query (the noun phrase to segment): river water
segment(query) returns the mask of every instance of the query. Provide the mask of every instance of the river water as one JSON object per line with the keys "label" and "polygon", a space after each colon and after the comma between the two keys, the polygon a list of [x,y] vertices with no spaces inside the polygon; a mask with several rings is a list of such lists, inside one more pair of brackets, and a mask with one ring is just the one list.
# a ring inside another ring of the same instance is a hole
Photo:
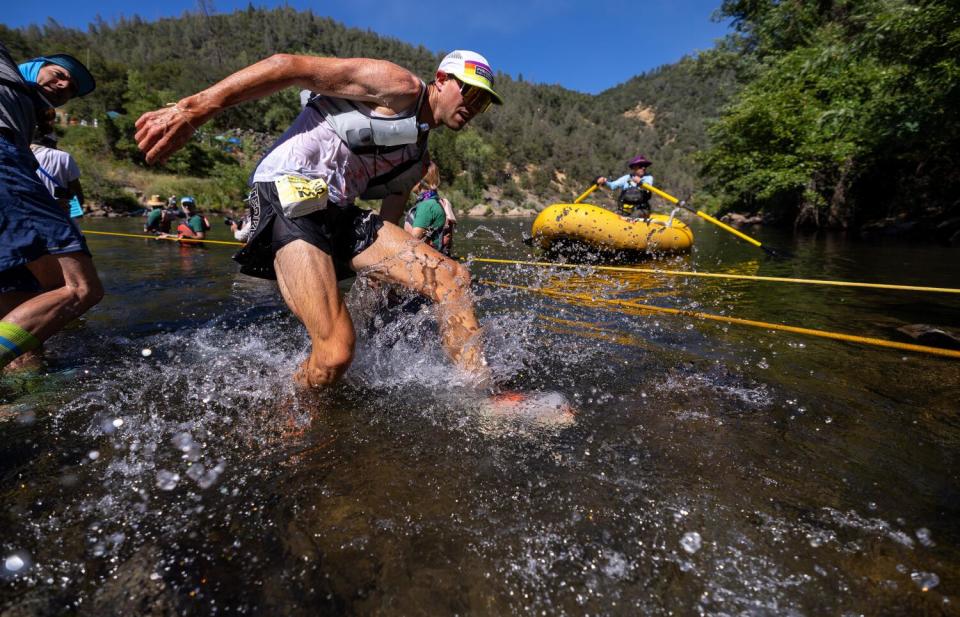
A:
{"label": "river water", "polygon": [[[494,416],[449,370],[430,311],[390,317],[369,312],[356,289],[348,297],[358,325],[357,358],[341,384],[309,400],[296,396],[289,377],[310,346],[307,335],[282,304],[274,284],[237,275],[228,246],[201,248],[119,237],[88,238],[108,294],[100,305],[49,343],[45,369],[0,380],[0,615],[317,615],[917,615],[960,614],[960,403],[960,364],[957,360],[644,311],[601,301],[614,299],[894,340],[898,326],[919,323],[960,329],[960,296],[752,282],[477,263],[471,265],[492,368],[511,388],[560,392],[577,409],[572,421]],[[668,269],[943,286],[960,284],[956,250],[890,241],[864,242],[826,234],[796,237],[752,229],[768,245],[790,249],[795,258],[777,262],[723,232],[694,222],[695,252],[643,264]],[[535,256],[519,241],[530,220],[465,220],[456,239],[458,256],[525,260]],[[137,234],[140,220],[85,220],[86,229]],[[578,294],[562,299],[493,283]],[[217,220],[214,237],[230,239]]]}

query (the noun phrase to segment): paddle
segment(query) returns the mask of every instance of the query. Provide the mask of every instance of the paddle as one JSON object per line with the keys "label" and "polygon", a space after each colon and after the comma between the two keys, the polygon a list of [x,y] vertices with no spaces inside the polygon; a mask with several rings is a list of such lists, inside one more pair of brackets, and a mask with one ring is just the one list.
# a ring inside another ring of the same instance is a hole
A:
{"label": "paddle", "polygon": [[598,184],[594,183],[587,190],[574,200],[574,204],[580,203],[593,192],[598,188]]}
{"label": "paddle", "polygon": [[665,192],[653,186],[643,183],[641,187],[654,193],[672,203],[729,232],[757,247],[762,249],[770,255],[779,258],[786,258],[790,256],[784,252],[779,252],[765,246],[757,240],[703,212],[687,206],[685,201],[680,200]]}

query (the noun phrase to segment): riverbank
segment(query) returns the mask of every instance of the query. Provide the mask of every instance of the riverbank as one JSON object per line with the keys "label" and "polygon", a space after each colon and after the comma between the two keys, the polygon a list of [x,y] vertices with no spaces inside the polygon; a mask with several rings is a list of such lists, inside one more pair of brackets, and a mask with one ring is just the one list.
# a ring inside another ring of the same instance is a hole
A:
{"label": "riverbank", "polygon": [[[897,238],[920,242],[931,242],[943,246],[960,247],[960,216],[951,210],[931,208],[919,217],[905,213],[864,223],[854,229],[845,231],[866,239]],[[760,214],[731,212],[723,215],[720,220],[737,228],[764,226],[784,227],[783,223],[770,216]]]}

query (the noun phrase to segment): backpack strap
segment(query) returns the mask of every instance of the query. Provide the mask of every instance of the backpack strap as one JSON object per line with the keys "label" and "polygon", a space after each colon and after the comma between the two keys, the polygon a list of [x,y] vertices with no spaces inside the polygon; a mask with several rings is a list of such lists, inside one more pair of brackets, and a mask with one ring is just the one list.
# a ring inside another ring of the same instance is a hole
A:
{"label": "backpack strap", "polygon": [[68,188],[64,186],[54,177],[46,170],[42,166],[38,164],[38,170],[54,184],[58,188],[65,189]]}

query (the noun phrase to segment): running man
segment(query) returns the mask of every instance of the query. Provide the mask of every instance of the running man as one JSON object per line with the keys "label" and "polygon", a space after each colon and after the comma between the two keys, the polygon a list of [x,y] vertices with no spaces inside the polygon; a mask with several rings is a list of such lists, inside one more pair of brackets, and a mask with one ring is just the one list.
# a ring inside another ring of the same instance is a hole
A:
{"label": "running man", "polygon": [[[427,145],[428,131],[441,125],[457,131],[501,98],[493,91],[493,73],[483,55],[458,49],[443,58],[431,83],[425,84],[411,72],[388,61],[361,58],[345,59],[277,54],[241,70],[218,83],[169,107],[146,113],[138,119],[136,139],[148,163],[161,163],[187,142],[198,128],[226,108],[294,86],[309,90],[303,111],[263,158],[254,173],[250,199],[251,233],[248,243],[235,257],[246,274],[276,279],[285,302],[306,327],[312,342],[312,351],[293,378],[306,388],[331,384],[347,370],[354,355],[355,331],[336,281],[355,271],[411,289],[434,300],[446,353],[480,386],[489,381],[466,269],[397,227],[407,195],[424,173],[429,160]],[[356,198],[382,199],[380,215],[355,206]]]}
{"label": "running man", "polygon": [[34,59],[17,66],[5,46],[0,43],[0,369],[39,347],[41,343],[95,305],[103,297],[103,290],[83,236],[37,176],[37,162],[29,147],[39,122],[41,135],[50,132],[49,117],[53,108],[64,104],[72,98],[90,93],[95,87],[95,81],[85,66],[72,56],[59,54]]}

